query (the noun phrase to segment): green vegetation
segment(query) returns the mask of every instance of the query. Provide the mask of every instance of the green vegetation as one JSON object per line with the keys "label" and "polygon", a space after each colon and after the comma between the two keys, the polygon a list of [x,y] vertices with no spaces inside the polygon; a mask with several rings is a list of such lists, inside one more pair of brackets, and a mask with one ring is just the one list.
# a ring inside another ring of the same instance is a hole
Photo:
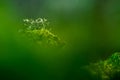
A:
{"label": "green vegetation", "polygon": [[89,69],[91,73],[94,77],[95,79],[95,75],[97,79],[100,80],[116,80],[120,79],[119,74],[120,76],[120,53],[115,53],[107,59],[103,61],[101,61],[97,63],[91,64],[87,67],[88,69],[88,71]]}
{"label": "green vegetation", "polygon": [[56,47],[63,47],[64,46],[64,42],[56,35],[51,32],[47,27],[49,26],[49,21],[48,23],[47,19],[45,19],[39,18],[35,20],[31,19],[26,19],[22,20],[24,21],[24,28],[20,31],[24,32],[22,33],[26,35],[24,36],[27,36],[29,40],[30,40],[42,46],[47,47],[53,47],[51,48]]}
{"label": "green vegetation", "polygon": [[[120,0],[0,0],[0,7],[0,80],[120,80],[120,67],[119,69],[120,64],[120,60],[118,55],[120,55]],[[115,52],[119,52],[112,55],[113,56],[107,56]],[[40,16],[41,18],[37,18]]]}
{"label": "green vegetation", "polygon": [[[24,36],[28,38],[28,40],[34,43],[43,47],[44,48],[57,48],[55,47],[59,48],[58,47],[60,48],[64,46],[65,45],[64,41],[61,40],[58,36],[54,34],[48,29],[49,25],[49,21],[48,23],[47,19],[46,19],[39,18],[34,20],[32,19],[26,19],[22,20],[24,21],[24,26],[22,30],[21,31]],[[88,67],[87,65],[87,69],[90,73],[91,77],[94,77],[91,79],[95,80],[93,79],[97,80],[95,79],[100,80],[113,80],[117,78],[120,73],[120,53],[115,53],[107,59],[103,61],[103,60],[100,61],[96,63],[91,63]]]}

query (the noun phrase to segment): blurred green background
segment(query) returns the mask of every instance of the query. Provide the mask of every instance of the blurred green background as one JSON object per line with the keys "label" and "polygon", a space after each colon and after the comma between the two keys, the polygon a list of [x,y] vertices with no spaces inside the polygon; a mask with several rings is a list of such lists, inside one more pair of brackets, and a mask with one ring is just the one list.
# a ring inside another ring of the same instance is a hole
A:
{"label": "blurred green background", "polygon": [[[115,52],[119,52],[120,50],[120,4],[120,0],[1,0],[0,3],[0,76],[1,80],[81,80],[79,79],[85,80],[90,80],[90,76],[85,72],[80,69],[81,66],[87,65],[92,62],[96,62],[102,59],[104,59],[110,55]],[[38,46],[30,44],[32,43],[30,42],[21,38],[18,33],[19,28],[23,26],[23,24],[22,20],[26,18],[30,18],[35,19],[39,17],[46,18],[47,18],[50,23],[51,28],[52,32],[56,34],[66,42],[66,46],[67,46],[64,50],[62,49],[53,49],[51,50],[42,48]],[[86,77],[84,76],[88,76],[88,79]]]}

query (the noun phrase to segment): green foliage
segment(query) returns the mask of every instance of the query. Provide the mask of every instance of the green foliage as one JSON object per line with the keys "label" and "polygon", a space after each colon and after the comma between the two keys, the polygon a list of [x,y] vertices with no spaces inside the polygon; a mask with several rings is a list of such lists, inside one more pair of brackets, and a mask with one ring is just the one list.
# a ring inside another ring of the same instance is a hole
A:
{"label": "green foliage", "polygon": [[38,29],[45,28],[49,25],[49,21],[48,23],[47,19],[43,18],[45,19],[39,18],[35,20],[31,19],[25,19],[23,20],[24,22],[25,27],[26,25],[26,29],[31,30]]}
{"label": "green foliage", "polygon": [[42,46],[47,47],[63,47],[64,46],[64,42],[56,35],[49,31],[51,30],[47,29],[47,27],[49,23],[47,20],[48,19],[46,19],[39,18],[35,20],[31,19],[24,19],[23,22],[24,20],[24,25],[25,25],[23,30],[21,31],[25,34],[24,35],[28,37],[28,39]]}
{"label": "green foliage", "polygon": [[112,56],[107,59],[103,61],[101,61],[97,63],[91,64],[88,66],[87,67],[88,69],[94,77],[95,77],[99,80],[114,80],[115,79],[116,80],[116,77],[119,77],[116,75],[120,75],[120,53],[114,53]]}

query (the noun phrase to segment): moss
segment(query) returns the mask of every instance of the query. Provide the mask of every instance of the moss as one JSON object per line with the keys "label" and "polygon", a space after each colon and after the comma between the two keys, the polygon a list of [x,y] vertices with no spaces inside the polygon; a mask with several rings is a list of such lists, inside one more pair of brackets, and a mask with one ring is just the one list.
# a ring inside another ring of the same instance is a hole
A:
{"label": "moss", "polygon": [[47,47],[60,47],[61,45],[61,48],[64,44],[65,43],[61,40],[60,39],[60,38],[55,35],[48,30],[43,28],[39,30],[27,30],[25,34],[26,34],[29,39],[40,45]]}
{"label": "moss", "polygon": [[106,60],[95,63],[93,63],[88,66],[87,67],[87,68],[94,77],[99,78],[98,80],[120,80],[120,77],[116,79],[116,77],[119,77],[116,75],[120,75],[120,53],[115,53],[107,59]]}
{"label": "moss", "polygon": [[63,41],[56,35],[51,32],[47,27],[49,22],[47,22],[47,19],[45,19],[39,18],[35,20],[31,19],[24,19],[24,25],[25,25],[22,31],[23,34],[31,41],[39,45],[46,47],[63,47],[65,43],[63,42],[65,41]]}

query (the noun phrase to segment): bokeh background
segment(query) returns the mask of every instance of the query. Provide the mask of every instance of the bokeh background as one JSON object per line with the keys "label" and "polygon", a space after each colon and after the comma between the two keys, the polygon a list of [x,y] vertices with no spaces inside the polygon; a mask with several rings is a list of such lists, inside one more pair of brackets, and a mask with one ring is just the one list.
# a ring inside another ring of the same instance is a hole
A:
{"label": "bokeh background", "polygon": [[[80,67],[84,66],[85,65],[89,65],[89,63],[96,62],[100,60],[104,60],[105,59],[113,53],[115,52],[119,52],[120,50],[120,0],[1,0],[0,3],[0,76],[1,80],[78,80],[82,79],[86,80],[90,80],[90,75],[87,75],[87,72],[81,70]],[[44,49],[35,45],[33,45],[28,41],[26,39],[22,39],[18,34],[18,32],[19,28],[23,26],[23,19],[28,18],[36,19],[37,17],[47,18],[50,23],[51,28],[53,33],[57,34],[59,37],[63,39],[66,43],[67,48],[63,50],[60,49],[56,50],[50,50]]]}

